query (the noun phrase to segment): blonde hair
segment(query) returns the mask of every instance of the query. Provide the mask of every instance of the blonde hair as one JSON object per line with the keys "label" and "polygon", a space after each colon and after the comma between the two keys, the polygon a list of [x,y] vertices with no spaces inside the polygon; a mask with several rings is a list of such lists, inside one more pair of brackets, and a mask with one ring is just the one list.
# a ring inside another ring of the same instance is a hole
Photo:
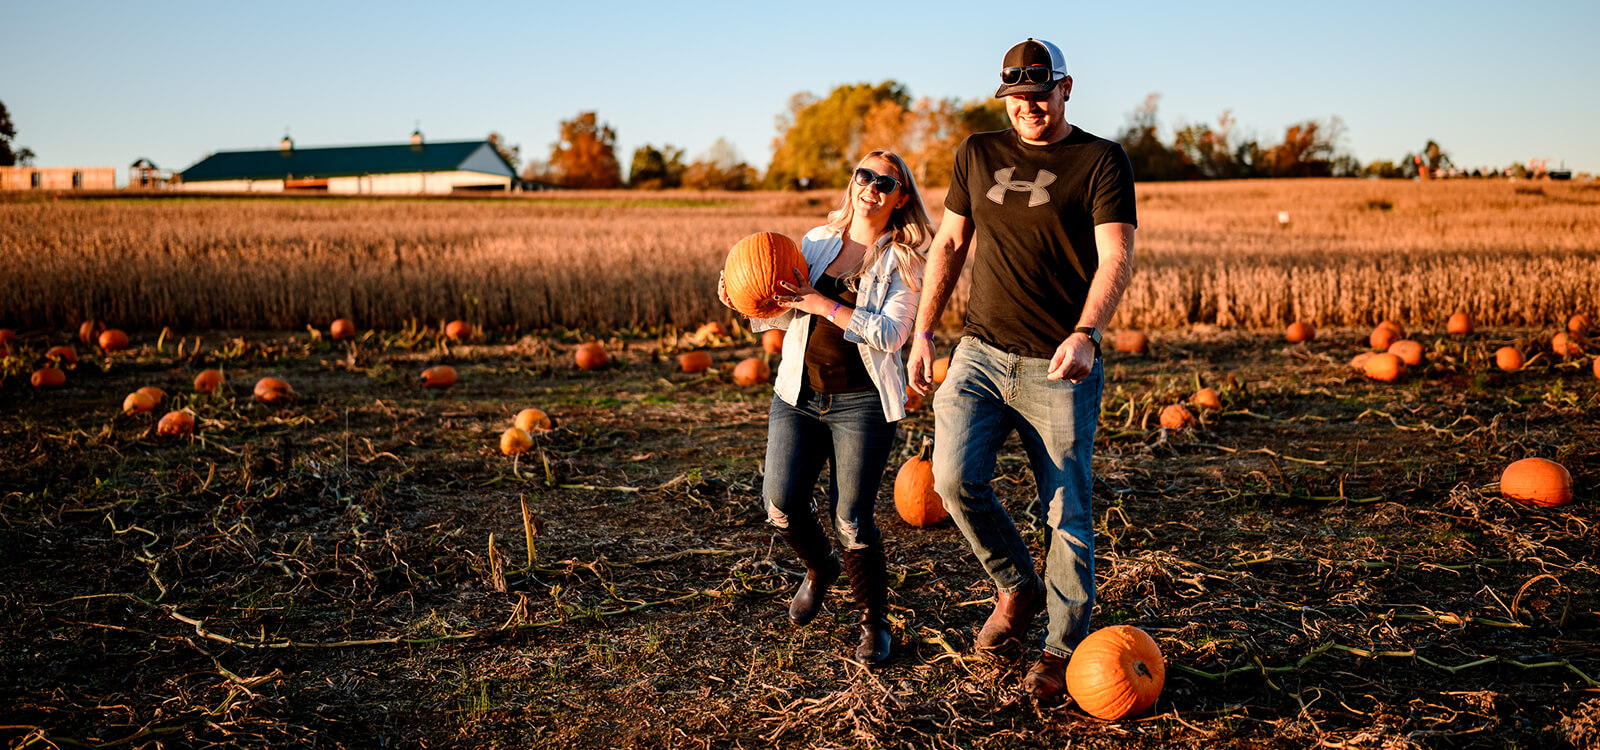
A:
{"label": "blonde hair", "polygon": [[[900,191],[907,199],[905,203],[892,211],[885,231],[868,246],[858,266],[842,278],[848,289],[855,291],[860,277],[878,262],[886,248],[895,253],[901,276],[909,288],[919,292],[925,261],[924,246],[931,240],[935,230],[930,219],[910,169],[899,155],[887,150],[874,150],[865,155],[858,163],[858,169],[868,158],[877,157],[890,161],[899,173]],[[851,192],[848,183],[841,206],[828,214],[826,227],[844,235],[854,218],[854,205],[850,198]]]}

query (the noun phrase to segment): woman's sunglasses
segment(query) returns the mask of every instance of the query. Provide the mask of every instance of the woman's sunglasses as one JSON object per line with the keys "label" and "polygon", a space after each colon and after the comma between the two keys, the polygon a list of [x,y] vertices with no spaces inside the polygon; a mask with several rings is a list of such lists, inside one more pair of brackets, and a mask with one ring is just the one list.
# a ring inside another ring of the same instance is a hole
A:
{"label": "woman's sunglasses", "polygon": [[888,175],[881,175],[865,168],[856,168],[853,176],[856,184],[863,187],[871,185],[881,194],[893,193],[899,188],[900,184],[896,178]]}
{"label": "woman's sunglasses", "polygon": [[1041,84],[1051,82],[1052,72],[1050,66],[1036,65],[1027,67],[1013,67],[1003,68],[1001,74],[1002,83],[1006,85],[1014,85],[1026,81],[1030,83]]}

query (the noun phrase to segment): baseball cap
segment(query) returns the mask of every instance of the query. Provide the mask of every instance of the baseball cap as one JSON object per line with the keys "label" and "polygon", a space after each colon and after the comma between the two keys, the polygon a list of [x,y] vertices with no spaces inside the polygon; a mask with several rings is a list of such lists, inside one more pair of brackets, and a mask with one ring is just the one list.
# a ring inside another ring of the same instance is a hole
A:
{"label": "baseball cap", "polygon": [[1057,46],[1047,41],[1029,38],[1011,47],[1003,58],[1002,71],[1009,68],[1028,68],[1042,65],[1050,70],[1050,80],[1040,83],[1035,83],[1023,78],[1017,82],[1000,86],[995,95],[996,99],[1016,94],[1033,94],[1047,92],[1056,86],[1059,81],[1067,75],[1064,57]]}

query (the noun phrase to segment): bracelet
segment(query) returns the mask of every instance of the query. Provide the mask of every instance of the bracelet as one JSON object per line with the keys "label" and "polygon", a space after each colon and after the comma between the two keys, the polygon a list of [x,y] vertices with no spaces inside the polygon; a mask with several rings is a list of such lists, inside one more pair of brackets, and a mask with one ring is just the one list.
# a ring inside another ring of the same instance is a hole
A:
{"label": "bracelet", "polygon": [[916,338],[926,340],[932,341],[934,338],[934,333],[931,331],[925,331],[914,334]]}
{"label": "bracelet", "polygon": [[836,302],[836,303],[827,315],[826,317],[832,322],[835,314],[839,311],[842,306],[843,302]]}

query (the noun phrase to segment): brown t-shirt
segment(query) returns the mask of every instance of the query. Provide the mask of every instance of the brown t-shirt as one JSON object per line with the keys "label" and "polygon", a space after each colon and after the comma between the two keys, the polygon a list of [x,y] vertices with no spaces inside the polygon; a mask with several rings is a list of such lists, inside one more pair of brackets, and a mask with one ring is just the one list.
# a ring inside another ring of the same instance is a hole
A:
{"label": "brown t-shirt", "polygon": [[1099,260],[1093,228],[1100,223],[1137,223],[1133,174],[1123,147],[1075,127],[1064,140],[1043,146],[1024,143],[1014,129],[974,134],[959,145],[945,207],[973,221],[975,242],[971,255],[971,286],[964,331],[1004,350],[1030,357],[1049,358],[1077,325]]}
{"label": "brown t-shirt", "polygon": [[[844,330],[823,316],[815,316],[805,352],[805,366],[807,383],[813,392],[831,394],[862,391],[875,388],[866,367],[857,344],[843,339]],[[848,289],[840,278],[823,274],[815,287],[824,297],[844,305],[840,310],[840,316],[847,309],[853,309],[857,298],[856,293]]]}

